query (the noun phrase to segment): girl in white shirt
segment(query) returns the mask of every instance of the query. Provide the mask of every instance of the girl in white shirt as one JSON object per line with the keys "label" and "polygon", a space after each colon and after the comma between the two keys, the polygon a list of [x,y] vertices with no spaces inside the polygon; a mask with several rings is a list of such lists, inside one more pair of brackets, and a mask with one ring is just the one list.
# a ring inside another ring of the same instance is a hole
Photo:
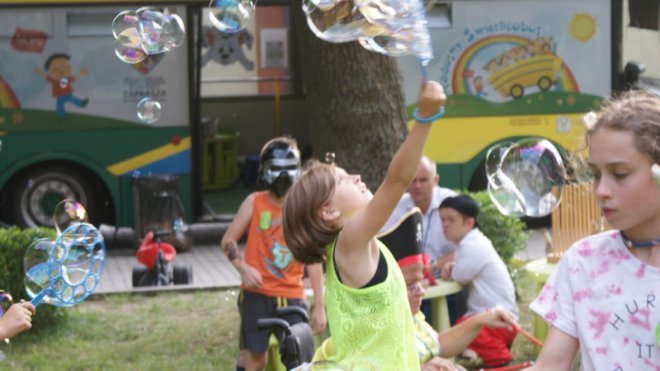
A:
{"label": "girl in white shirt", "polygon": [[660,177],[657,173],[660,167],[660,98],[640,91],[634,91],[609,101],[597,115],[592,127],[588,128],[586,139],[589,150],[589,165],[593,175],[593,190],[604,216],[613,230],[588,237],[575,243],[562,259],[531,308],[551,325],[544,347],[533,369],[544,370],[568,370],[578,349],[581,355],[581,365],[584,370],[660,370],[660,292]]}

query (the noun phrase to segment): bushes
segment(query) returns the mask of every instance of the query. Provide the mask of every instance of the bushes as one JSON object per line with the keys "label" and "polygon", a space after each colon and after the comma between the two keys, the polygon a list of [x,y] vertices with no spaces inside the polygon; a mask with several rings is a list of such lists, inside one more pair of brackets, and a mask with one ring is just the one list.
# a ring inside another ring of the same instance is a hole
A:
{"label": "bushes", "polygon": [[508,265],[515,253],[526,248],[527,235],[524,230],[526,225],[523,222],[516,218],[506,216],[500,213],[492,202],[486,190],[477,192],[462,192],[476,200],[480,208],[480,212],[478,216],[479,229],[490,239],[494,247],[504,262]]}
{"label": "bushes", "polygon": [[[0,229],[0,290],[9,291],[16,302],[21,299],[29,299],[25,290],[23,260],[26,250],[35,239],[44,238],[54,239],[56,235],[55,230],[44,228],[21,229],[17,227],[5,228]],[[57,320],[65,315],[65,311],[60,308],[49,305],[40,305],[36,314],[33,318],[33,322],[35,329],[42,327],[48,324],[57,322]]]}

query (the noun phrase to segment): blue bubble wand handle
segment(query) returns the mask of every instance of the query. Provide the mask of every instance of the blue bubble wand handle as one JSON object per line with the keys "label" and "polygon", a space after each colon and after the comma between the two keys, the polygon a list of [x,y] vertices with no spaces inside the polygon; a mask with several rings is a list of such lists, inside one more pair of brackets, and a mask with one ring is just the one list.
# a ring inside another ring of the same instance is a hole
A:
{"label": "blue bubble wand handle", "polygon": [[36,308],[43,300],[46,296],[50,296],[54,295],[54,294],[53,290],[49,289],[45,289],[41,290],[37,296],[36,296],[30,301],[32,305]]}
{"label": "blue bubble wand handle", "polygon": [[411,0],[411,16],[413,21],[412,28],[414,39],[415,40],[412,46],[412,52],[419,58],[421,74],[422,74],[423,81],[428,81],[427,67],[429,63],[433,58],[433,51],[430,34],[427,25],[427,20],[423,4],[421,0]]}
{"label": "blue bubble wand handle", "polygon": [[428,75],[426,66],[428,62],[421,59],[419,59],[420,65],[420,69],[423,81],[424,82],[428,81]]}

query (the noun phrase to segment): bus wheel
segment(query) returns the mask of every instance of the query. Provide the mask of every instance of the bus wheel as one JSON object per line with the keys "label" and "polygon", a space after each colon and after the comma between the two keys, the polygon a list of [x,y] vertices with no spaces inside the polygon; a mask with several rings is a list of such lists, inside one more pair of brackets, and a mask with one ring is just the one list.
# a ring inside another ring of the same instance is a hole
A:
{"label": "bus wheel", "polygon": [[510,90],[510,95],[514,98],[519,98],[523,96],[524,92],[524,88],[522,85],[516,84],[512,86]]}
{"label": "bus wheel", "polygon": [[103,222],[109,222],[106,209],[112,209],[112,205],[104,205],[109,197],[104,196],[106,193],[102,184],[83,170],[77,170],[73,166],[52,165],[32,168],[19,175],[8,187],[3,208],[3,215],[15,224],[25,227],[34,227],[41,226],[54,227],[53,214],[56,205],[64,199],[72,199],[82,204],[87,210],[90,223],[97,225]]}
{"label": "bus wheel", "polygon": [[540,89],[540,90],[545,91],[549,90],[550,88],[553,84],[552,80],[548,77],[544,76],[539,79],[537,84]]}

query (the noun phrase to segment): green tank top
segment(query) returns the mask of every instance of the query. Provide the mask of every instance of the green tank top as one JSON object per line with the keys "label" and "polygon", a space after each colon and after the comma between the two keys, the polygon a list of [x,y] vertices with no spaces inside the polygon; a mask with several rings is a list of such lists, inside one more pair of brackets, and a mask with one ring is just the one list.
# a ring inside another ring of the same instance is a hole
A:
{"label": "green tank top", "polygon": [[414,334],[414,327],[407,297],[405,281],[396,261],[387,248],[377,239],[377,245],[384,257],[387,264],[387,277],[384,281],[373,286],[358,289],[349,287],[341,283],[337,276],[333,256],[335,243],[329,244],[326,250],[327,255],[326,284],[325,294],[327,315],[330,332],[336,347],[336,354],[330,359],[348,370],[394,370],[399,371],[420,369]]}

